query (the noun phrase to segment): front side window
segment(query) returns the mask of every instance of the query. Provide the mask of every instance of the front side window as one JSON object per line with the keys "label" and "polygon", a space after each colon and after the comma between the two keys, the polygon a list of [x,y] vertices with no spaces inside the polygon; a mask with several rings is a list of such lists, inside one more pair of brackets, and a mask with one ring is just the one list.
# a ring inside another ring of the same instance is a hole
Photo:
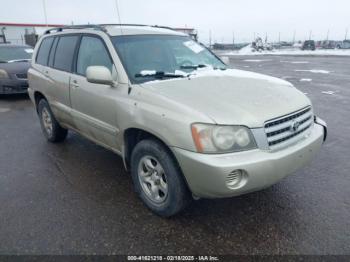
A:
{"label": "front side window", "polygon": [[36,61],[38,64],[46,66],[48,62],[48,58],[52,43],[54,39],[53,37],[49,37],[44,39],[43,40],[40,46],[37,56]]}
{"label": "front side window", "polygon": [[[153,80],[151,77],[143,78],[142,75],[146,72],[155,72],[159,75],[166,74],[189,73],[201,67],[207,67],[224,69],[225,65],[214,55],[207,49],[190,38],[186,36],[160,35],[125,35],[112,37],[112,41],[121,59],[130,79],[134,83],[138,83]],[[158,76],[155,73],[155,78]]]}
{"label": "front side window", "polygon": [[108,52],[104,44],[101,39],[97,38],[98,37],[83,36],[81,42],[78,54],[77,61],[77,73],[81,75],[86,75],[86,69],[90,66],[104,66],[108,68],[112,73],[112,68],[113,64]]}
{"label": "front side window", "polygon": [[75,48],[78,41],[79,36],[63,36],[59,38],[58,43],[56,49],[54,61],[53,66],[54,68],[65,71],[70,72],[72,71],[72,65],[74,57]]}

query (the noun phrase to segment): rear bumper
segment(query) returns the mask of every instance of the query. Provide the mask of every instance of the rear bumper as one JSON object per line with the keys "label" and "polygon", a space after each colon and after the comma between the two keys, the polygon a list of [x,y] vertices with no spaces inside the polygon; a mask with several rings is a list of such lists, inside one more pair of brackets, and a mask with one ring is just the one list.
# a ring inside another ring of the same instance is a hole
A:
{"label": "rear bumper", "polygon": [[[259,149],[237,153],[214,155],[196,153],[177,148],[172,148],[192,192],[196,197],[211,198],[230,197],[256,191],[267,187],[276,183],[288,175],[293,173],[308,164],[320,149],[325,137],[326,131],[326,127],[316,122],[309,136],[298,143],[282,150],[271,152]],[[227,185],[228,175],[235,170],[242,170],[244,175],[238,185],[233,188]]]}
{"label": "rear bumper", "polygon": [[28,86],[28,82],[27,80],[9,79],[3,79],[1,80],[0,81],[0,94],[22,94],[27,93]]}

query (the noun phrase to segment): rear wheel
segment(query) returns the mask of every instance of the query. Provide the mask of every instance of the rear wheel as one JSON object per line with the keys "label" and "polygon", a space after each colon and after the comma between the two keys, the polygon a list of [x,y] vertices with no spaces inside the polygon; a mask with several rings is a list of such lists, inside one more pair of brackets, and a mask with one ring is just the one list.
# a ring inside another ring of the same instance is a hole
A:
{"label": "rear wheel", "polygon": [[52,112],[48,103],[45,99],[41,99],[38,104],[38,113],[40,120],[42,131],[49,141],[54,143],[61,142],[65,139],[68,133],[68,130],[61,127],[55,118]]}
{"label": "rear wheel", "polygon": [[150,139],[139,142],[133,150],[131,158],[131,172],[135,190],[143,202],[155,213],[164,217],[169,217],[183,210],[191,201],[191,195],[184,180],[181,170],[168,148],[157,140]]}

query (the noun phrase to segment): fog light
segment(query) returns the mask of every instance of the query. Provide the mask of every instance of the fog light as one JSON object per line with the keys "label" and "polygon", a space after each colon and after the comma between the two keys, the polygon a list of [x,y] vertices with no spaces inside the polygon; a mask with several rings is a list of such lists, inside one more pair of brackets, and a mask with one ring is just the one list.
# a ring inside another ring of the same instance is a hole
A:
{"label": "fog light", "polygon": [[227,176],[226,180],[226,184],[228,188],[232,189],[236,189],[241,187],[245,184],[247,180],[247,176],[245,171],[243,170],[234,170]]}

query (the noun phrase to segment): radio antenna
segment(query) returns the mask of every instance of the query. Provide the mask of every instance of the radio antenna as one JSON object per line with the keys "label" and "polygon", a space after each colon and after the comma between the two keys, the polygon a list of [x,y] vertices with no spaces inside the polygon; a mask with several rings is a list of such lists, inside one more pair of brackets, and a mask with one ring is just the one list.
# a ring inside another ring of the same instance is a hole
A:
{"label": "radio antenna", "polygon": [[[123,32],[121,18],[119,8],[118,0],[115,0],[116,7],[118,18],[119,23],[120,27],[121,35],[123,35]],[[132,93],[131,92],[131,83],[129,78],[128,80],[128,94]],[[125,51],[124,50],[122,47],[121,52]]]}
{"label": "radio antenna", "polygon": [[48,27],[48,22],[47,15],[46,4],[45,0],[42,0],[44,14],[45,22],[46,27]]}
{"label": "radio antenna", "polygon": [[121,33],[123,36],[123,32],[122,28],[121,24],[122,26],[121,18],[119,10],[119,7],[118,0],[115,0],[116,7],[118,18],[118,19],[120,26]]}

